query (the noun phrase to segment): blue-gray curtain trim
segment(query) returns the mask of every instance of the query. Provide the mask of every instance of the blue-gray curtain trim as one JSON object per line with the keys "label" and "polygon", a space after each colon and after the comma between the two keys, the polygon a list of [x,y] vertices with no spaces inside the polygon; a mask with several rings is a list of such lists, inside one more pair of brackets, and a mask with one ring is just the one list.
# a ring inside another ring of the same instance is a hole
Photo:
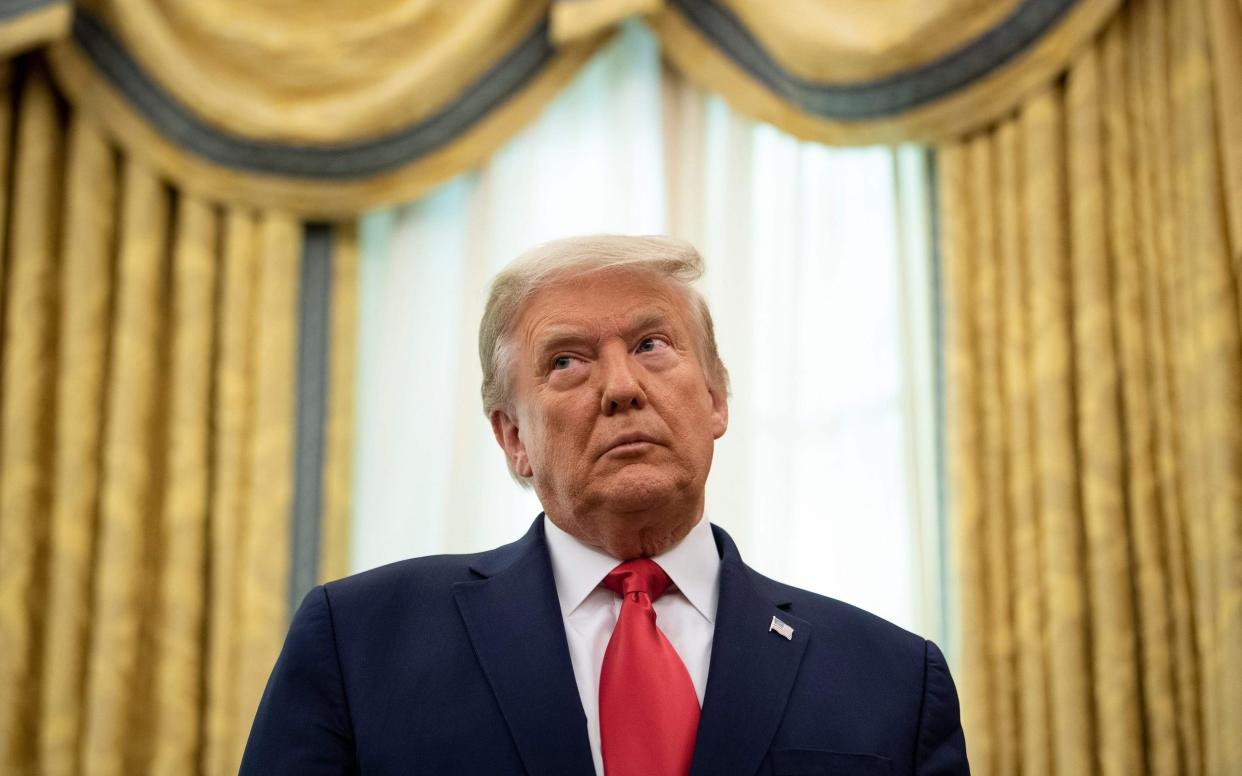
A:
{"label": "blue-gray curtain trim", "polygon": [[671,0],[672,4],[708,39],[753,78],[809,114],[833,120],[872,120],[897,115],[934,101],[981,78],[1010,61],[1032,45],[1077,4],[1078,0],[1023,0],[1007,18],[955,51],[923,66],[872,81],[843,84],[822,84],[802,79],[783,69],[734,14],[715,0]]}
{"label": "blue-gray curtain trim", "polygon": [[0,0],[0,21],[23,15],[46,7],[67,5],[68,0]]}
{"label": "blue-gray curtain trim", "polygon": [[301,261],[296,382],[296,412],[293,503],[291,518],[289,599],[290,612],[295,611],[303,596],[318,583],[322,516],[322,491],[330,338],[333,230],[329,224],[312,223],[305,227]]}
{"label": "blue-gray curtain trim", "polygon": [[366,177],[397,169],[446,145],[504,103],[537,75],[554,54],[545,19],[519,44],[465,90],[453,104],[411,126],[364,142],[309,146],[253,140],[207,124],[149,76],[98,17],[79,7],[73,21],[73,40],[109,82],[124,96],[134,109],[173,144],[221,166],[249,172],[322,180],[340,180]]}

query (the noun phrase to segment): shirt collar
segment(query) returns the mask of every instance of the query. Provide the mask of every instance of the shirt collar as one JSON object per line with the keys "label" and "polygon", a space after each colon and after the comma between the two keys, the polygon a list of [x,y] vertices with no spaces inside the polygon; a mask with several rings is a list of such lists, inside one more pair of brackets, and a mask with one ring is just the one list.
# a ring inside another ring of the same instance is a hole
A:
{"label": "shirt collar", "polygon": [[[669,576],[675,586],[708,622],[714,622],[718,603],[720,559],[708,520],[702,518],[676,546],[652,558]],[[568,617],[601,583],[604,577],[621,562],[598,549],[587,545],[558,527],[545,516],[544,525],[555,583],[563,617]]]}

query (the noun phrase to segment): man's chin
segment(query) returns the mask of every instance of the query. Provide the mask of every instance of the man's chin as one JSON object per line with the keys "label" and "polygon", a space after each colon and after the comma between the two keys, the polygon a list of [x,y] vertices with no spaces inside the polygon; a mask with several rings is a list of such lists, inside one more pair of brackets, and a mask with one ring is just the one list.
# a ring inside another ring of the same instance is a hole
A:
{"label": "man's chin", "polygon": [[685,495],[684,488],[664,467],[637,463],[628,465],[606,477],[603,482],[598,483],[602,503],[612,512],[637,512],[657,509]]}

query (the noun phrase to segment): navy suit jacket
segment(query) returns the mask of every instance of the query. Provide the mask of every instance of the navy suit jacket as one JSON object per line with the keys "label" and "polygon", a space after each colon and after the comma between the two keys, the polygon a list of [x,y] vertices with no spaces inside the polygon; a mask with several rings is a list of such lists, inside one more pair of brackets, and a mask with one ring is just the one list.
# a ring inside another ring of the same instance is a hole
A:
{"label": "navy suit jacket", "polygon": [[[590,776],[594,772],[584,716],[571,664],[541,517],[519,541],[481,554],[431,557],[404,561],[314,588],[298,610],[259,707],[243,759],[241,774],[529,774],[541,776]],[[968,773],[956,691],[943,657],[935,645],[855,607],[770,580],[744,565],[730,536],[712,526],[722,561],[717,621],[691,774],[783,774],[934,775]],[[792,640],[768,630],[774,615],[793,628]]]}

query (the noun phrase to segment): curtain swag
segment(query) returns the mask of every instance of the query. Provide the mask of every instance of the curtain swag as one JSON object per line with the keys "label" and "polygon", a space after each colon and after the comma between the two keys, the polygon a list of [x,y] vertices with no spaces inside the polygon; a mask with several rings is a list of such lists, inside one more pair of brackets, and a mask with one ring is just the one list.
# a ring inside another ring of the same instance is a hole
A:
{"label": "curtain swag", "polygon": [[529,120],[561,89],[621,20],[642,15],[658,33],[670,61],[696,83],[725,96],[737,109],[802,137],[837,144],[951,139],[993,122],[1056,77],[1114,14],[1121,0],[896,0],[876,6],[842,0],[791,0],[778,6],[754,0],[490,0],[460,4],[449,0],[296,3],[225,0],[182,3],[160,0],[0,0],[0,57],[48,43],[55,81],[72,105],[124,149],[162,172],[184,190],[232,204],[275,207],[306,217],[349,217],[368,207],[405,200],[478,163]]}
{"label": "curtain swag", "polygon": [[72,17],[72,6],[70,0],[0,0],[0,60],[6,60],[27,50],[64,37],[68,34]]}
{"label": "curtain swag", "polygon": [[970,0],[895,0],[885,3],[858,3],[847,0],[793,0],[776,11],[762,0],[668,0],[667,12],[652,18],[668,57],[691,79],[707,90],[723,94],[738,110],[808,140],[841,145],[949,140],[993,123],[1064,72],[1072,56],[1091,41],[1121,5],[1120,0],[996,0],[984,4]]}

